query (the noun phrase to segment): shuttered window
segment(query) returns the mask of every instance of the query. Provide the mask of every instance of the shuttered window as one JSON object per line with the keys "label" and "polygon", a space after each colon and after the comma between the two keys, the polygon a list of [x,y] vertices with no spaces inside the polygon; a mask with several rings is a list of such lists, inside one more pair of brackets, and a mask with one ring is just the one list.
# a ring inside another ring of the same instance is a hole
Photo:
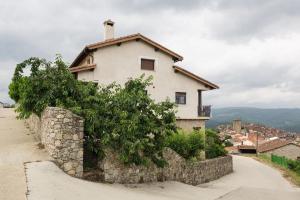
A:
{"label": "shuttered window", "polygon": [[146,70],[154,70],[155,60],[151,59],[146,59],[142,58],[141,61],[141,69]]}
{"label": "shuttered window", "polygon": [[184,92],[176,92],[175,95],[175,100],[176,104],[186,104],[186,93]]}

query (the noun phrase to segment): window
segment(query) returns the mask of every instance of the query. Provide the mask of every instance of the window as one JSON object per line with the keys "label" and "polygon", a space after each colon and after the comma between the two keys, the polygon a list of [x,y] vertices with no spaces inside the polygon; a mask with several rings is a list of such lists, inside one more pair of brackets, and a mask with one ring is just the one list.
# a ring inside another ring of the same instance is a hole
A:
{"label": "window", "polygon": [[146,59],[142,58],[141,61],[141,69],[146,70],[154,70],[155,60],[153,59]]}
{"label": "window", "polygon": [[184,92],[176,92],[175,94],[175,98],[176,104],[186,104],[186,93]]}
{"label": "window", "polygon": [[73,73],[75,79],[77,80],[78,78],[78,73]]}

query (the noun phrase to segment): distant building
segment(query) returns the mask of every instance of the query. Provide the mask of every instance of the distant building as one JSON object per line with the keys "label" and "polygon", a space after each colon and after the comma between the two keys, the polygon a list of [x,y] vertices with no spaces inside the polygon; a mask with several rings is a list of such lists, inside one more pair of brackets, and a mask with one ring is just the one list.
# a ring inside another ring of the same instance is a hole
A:
{"label": "distant building", "polygon": [[277,139],[266,142],[265,142],[259,145],[258,150],[259,153],[269,154],[270,155],[272,154],[280,156],[285,156],[286,158],[293,159],[295,160],[300,158],[300,145],[294,143],[290,141],[284,140]]}
{"label": "distant building", "polygon": [[244,153],[251,154],[254,153],[252,154],[256,153],[256,146],[252,145],[238,145],[238,152],[240,153]]}
{"label": "distant building", "polygon": [[3,108],[4,107],[4,103],[2,102],[0,102],[0,108]]}
{"label": "distant building", "polygon": [[240,119],[237,119],[233,121],[233,129],[237,134],[241,134],[242,124]]}

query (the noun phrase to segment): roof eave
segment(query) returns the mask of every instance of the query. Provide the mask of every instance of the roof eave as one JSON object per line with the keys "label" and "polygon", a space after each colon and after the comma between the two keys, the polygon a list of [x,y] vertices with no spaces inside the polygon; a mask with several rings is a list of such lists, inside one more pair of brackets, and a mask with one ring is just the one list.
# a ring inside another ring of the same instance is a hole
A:
{"label": "roof eave", "polygon": [[194,80],[199,82],[209,88],[211,89],[209,90],[219,89],[219,86],[196,75],[191,72],[189,72],[189,71],[178,66],[174,65],[173,67],[175,71],[175,72],[179,72],[183,74],[184,75],[188,76],[190,78],[194,79]]}
{"label": "roof eave", "polygon": [[173,57],[174,59],[175,57],[177,61],[181,61],[183,60],[183,56],[180,55],[163,46],[156,42],[139,33],[131,35],[130,35],[123,37],[118,38],[100,42],[93,44],[87,45],[87,48],[91,50],[93,49],[97,49],[99,48],[108,46],[124,42],[126,42],[134,40],[142,40],[151,45],[159,49],[163,52]]}
{"label": "roof eave", "polygon": [[89,48],[86,46],[78,55],[74,60],[69,67],[70,68],[77,66],[80,61],[86,56],[89,51]]}

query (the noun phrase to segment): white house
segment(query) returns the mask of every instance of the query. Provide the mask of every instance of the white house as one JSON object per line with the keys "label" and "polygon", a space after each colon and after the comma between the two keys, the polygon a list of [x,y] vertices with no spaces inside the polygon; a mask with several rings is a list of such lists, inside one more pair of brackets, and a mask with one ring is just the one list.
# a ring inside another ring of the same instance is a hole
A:
{"label": "white house", "polygon": [[177,121],[178,126],[185,129],[200,128],[205,128],[205,120],[210,119],[210,106],[202,106],[202,92],[219,88],[218,86],[178,66],[176,63],[183,60],[182,56],[144,36],[139,33],[117,38],[114,37],[114,22],[108,20],[104,22],[104,41],[88,45],[81,51],[70,66],[70,70],[78,80],[91,81],[100,84],[109,84],[115,81],[116,83],[123,84],[130,78],[138,77],[142,74],[153,76],[153,86],[149,87],[147,91],[155,101],[159,102],[168,98],[178,104]]}

